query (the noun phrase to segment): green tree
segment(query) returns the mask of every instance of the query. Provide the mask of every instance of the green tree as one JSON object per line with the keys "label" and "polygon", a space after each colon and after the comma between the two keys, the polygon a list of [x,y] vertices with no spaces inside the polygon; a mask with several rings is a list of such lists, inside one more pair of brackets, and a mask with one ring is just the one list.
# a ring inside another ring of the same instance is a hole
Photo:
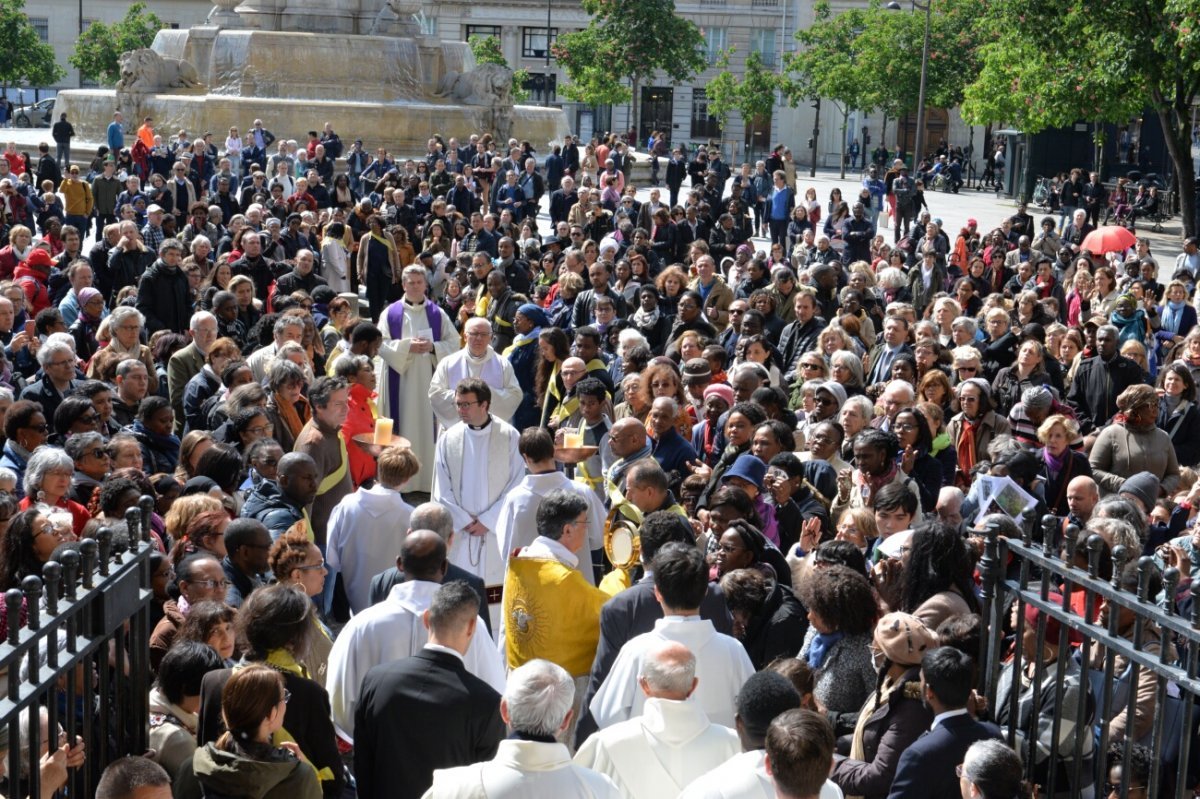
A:
{"label": "green tree", "polygon": [[570,82],[563,92],[571,99],[590,104],[618,104],[632,101],[632,129],[638,133],[640,118],[640,89],[644,82],[660,72],[674,84],[686,82],[706,67],[705,41],[696,25],[676,13],[674,0],[582,0],[582,6],[591,16],[588,28],[559,36],[551,51],[566,71]]}
{"label": "green tree", "polygon": [[[1194,0],[1123,0],[1055,6],[1047,0],[1006,0],[1002,3],[989,3],[981,20],[980,67],[965,93],[962,113],[972,123],[1004,121],[1028,134],[1085,120],[1097,123],[1125,123],[1145,109],[1158,116],[1174,168],[1175,184],[1186,235],[1195,235],[1195,183],[1191,143],[1192,108],[1200,88],[1200,9]],[[1071,52],[1069,59],[1055,58],[1053,53]]]}
{"label": "green tree", "polygon": [[[916,111],[918,104],[925,15],[920,9],[892,11],[873,0],[869,7],[851,9],[835,15],[825,0],[814,5],[815,24],[795,32],[800,49],[787,57],[785,65],[785,94],[791,103],[818,97],[833,100],[842,114],[843,140],[850,110],[881,111],[888,117],[897,119]],[[965,87],[976,68],[976,20],[983,10],[983,0],[931,0],[930,43],[926,88],[928,106],[950,108],[961,103]]]}
{"label": "green tree", "polygon": [[706,97],[708,101],[708,112],[719,120],[723,129],[726,125],[730,116],[735,110],[740,114],[747,128],[746,139],[752,142],[756,120],[770,117],[774,109],[776,92],[781,86],[780,76],[765,66],[760,52],[752,51],[747,55],[740,79],[729,68],[729,62],[736,48],[729,48],[722,53],[718,62],[721,72],[706,84]]}
{"label": "green tree", "polygon": [[832,101],[841,114],[841,178],[845,177],[845,153],[849,112],[854,109],[869,111],[878,100],[877,77],[860,64],[862,40],[871,21],[869,9],[850,9],[834,17],[827,2],[823,0],[814,6],[815,22],[810,28],[797,31],[796,38],[801,48],[785,57],[784,93],[792,104],[811,98],[824,98]]}
{"label": "green tree", "polygon": [[[484,36],[476,34],[468,37],[468,43],[474,55],[477,64],[494,64],[507,68],[511,68],[501,50],[501,44],[498,38],[494,36]],[[529,94],[523,85],[529,80],[529,72],[524,69],[513,70],[512,91],[513,102],[522,102],[528,99]]]}
{"label": "green tree", "polygon": [[5,58],[0,60],[0,87],[6,92],[10,86],[25,85],[42,87],[53,85],[66,74],[56,62],[54,51],[50,45],[42,42],[37,32],[30,23],[24,11],[24,0],[0,0],[0,51],[6,54]]}
{"label": "green tree", "polygon": [[120,77],[119,56],[128,51],[150,47],[158,31],[166,26],[153,12],[147,12],[145,4],[138,2],[130,6],[122,20],[109,24],[95,22],[79,37],[69,62],[80,71],[81,76],[86,79],[109,85],[116,83]]}

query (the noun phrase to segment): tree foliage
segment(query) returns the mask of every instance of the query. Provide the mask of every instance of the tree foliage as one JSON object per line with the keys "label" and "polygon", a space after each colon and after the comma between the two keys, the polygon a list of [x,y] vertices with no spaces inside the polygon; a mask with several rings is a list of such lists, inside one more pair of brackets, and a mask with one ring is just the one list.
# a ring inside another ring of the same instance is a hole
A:
{"label": "tree foliage", "polygon": [[1148,106],[1158,115],[1175,169],[1185,232],[1194,234],[1194,167],[1191,151],[1191,110],[1200,86],[1200,6],[1193,0],[1107,0],[1103,3],[1055,4],[1049,0],[1009,0],[988,3],[979,23],[979,72],[966,90],[962,113],[973,123],[1005,121],[1030,134],[1080,121],[1125,123]]}
{"label": "tree foliage", "polygon": [[[817,96],[835,100],[845,109],[878,110],[895,119],[917,110],[926,14],[919,8],[895,11],[884,8],[875,0],[866,8],[854,8],[835,15],[825,0],[814,5],[815,21],[811,27],[795,32],[800,49],[787,57],[785,93],[792,103]],[[951,108],[961,102],[966,82],[974,73],[976,57],[974,23],[983,6],[983,0],[931,0],[930,43],[926,85],[928,105]]]}
{"label": "tree foliage", "polygon": [[109,24],[94,22],[79,38],[68,62],[78,69],[83,78],[105,84],[115,84],[120,78],[119,56],[128,51],[150,47],[158,31],[165,27],[161,19],[152,12],[148,12],[144,3],[138,2],[130,6],[122,20]]}
{"label": "tree foliage", "polygon": [[740,77],[729,69],[730,60],[736,49],[731,47],[723,52],[718,62],[721,72],[706,84],[705,90],[709,113],[719,120],[722,128],[726,127],[729,118],[734,111],[740,114],[748,130],[748,134],[752,134],[755,120],[770,116],[775,106],[775,94],[781,87],[781,76],[766,67],[759,52],[753,50],[748,54]]}
{"label": "tree foliage", "polygon": [[660,73],[674,84],[686,82],[706,67],[705,41],[696,25],[676,13],[674,0],[582,0],[583,9],[592,16],[588,28],[559,36],[551,51],[566,71],[569,81],[564,91],[570,99],[591,104],[621,104],[635,99],[633,127],[637,128],[638,91],[644,81]]}
{"label": "tree foliage", "polygon": [[[494,64],[507,68],[511,68],[501,50],[501,44],[498,38],[493,36],[484,36],[476,34],[468,37],[468,44],[474,55],[477,64]],[[521,102],[528,99],[529,94],[524,85],[529,78],[529,72],[522,68],[513,71],[512,87],[511,91],[514,102]]]}
{"label": "tree foliage", "polygon": [[43,43],[24,12],[24,0],[0,0],[0,51],[6,54],[0,61],[0,85],[5,91],[11,86],[23,85],[43,87],[52,85],[63,77],[65,73],[57,63],[53,49],[49,44]]}

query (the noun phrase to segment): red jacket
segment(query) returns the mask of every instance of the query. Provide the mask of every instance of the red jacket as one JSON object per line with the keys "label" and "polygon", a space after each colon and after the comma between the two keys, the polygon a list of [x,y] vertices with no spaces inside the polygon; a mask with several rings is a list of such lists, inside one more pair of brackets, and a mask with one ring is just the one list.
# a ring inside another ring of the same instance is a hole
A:
{"label": "red jacket", "polygon": [[23,263],[14,269],[14,278],[25,294],[30,317],[34,317],[51,304],[48,288],[48,275]]}
{"label": "red jacket", "polygon": [[355,435],[374,432],[375,418],[369,401],[378,395],[367,391],[363,385],[356,383],[351,385],[349,393],[349,413],[342,429],[346,440],[350,474],[355,488],[359,487],[363,482],[376,476],[377,464],[376,459],[351,440]]}

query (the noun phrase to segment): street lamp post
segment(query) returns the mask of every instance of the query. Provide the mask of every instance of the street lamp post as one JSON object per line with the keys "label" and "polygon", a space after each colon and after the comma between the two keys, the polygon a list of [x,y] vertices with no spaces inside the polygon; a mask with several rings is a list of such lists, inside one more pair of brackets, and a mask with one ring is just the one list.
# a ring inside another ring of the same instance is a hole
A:
{"label": "street lamp post", "polygon": [[[916,130],[913,158],[913,171],[915,175],[924,150],[926,86],[929,52],[932,0],[922,4],[912,0],[912,10],[921,10],[925,12],[923,44],[919,88]],[[901,5],[895,0],[886,4],[886,9],[895,11],[902,10]]]}
{"label": "street lamp post", "polygon": [[551,37],[552,5],[551,0],[547,0],[547,17],[545,51],[545,72],[543,88],[543,105],[548,108],[550,104],[549,94],[550,80]]}

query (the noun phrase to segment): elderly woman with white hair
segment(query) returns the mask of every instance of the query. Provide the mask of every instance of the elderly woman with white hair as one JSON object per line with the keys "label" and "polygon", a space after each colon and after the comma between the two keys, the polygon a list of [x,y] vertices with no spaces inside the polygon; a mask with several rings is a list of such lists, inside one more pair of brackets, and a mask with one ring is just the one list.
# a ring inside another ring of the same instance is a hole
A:
{"label": "elderly woman with white hair", "polygon": [[[128,306],[117,306],[101,324],[97,336],[102,341],[107,335],[109,339],[106,349],[119,353],[125,358],[133,358],[139,360],[146,365],[149,374],[156,375],[156,366],[149,346],[141,343],[140,336],[145,324],[144,316],[135,308]],[[96,372],[97,360],[93,359],[89,365],[87,376],[94,379],[99,378]]]}
{"label": "elderly woman with white hair", "polygon": [[865,393],[863,363],[861,357],[849,350],[837,350],[830,357],[830,378],[844,388],[847,396],[853,396]]}
{"label": "elderly woman with white hair", "polygon": [[40,505],[63,510],[71,514],[73,534],[79,538],[91,517],[86,508],[69,497],[75,470],[75,462],[67,452],[57,447],[43,446],[35,450],[30,458],[23,476],[23,487],[25,494],[19,505],[21,511]]}
{"label": "elderly woman with white hair", "polygon": [[853,462],[853,447],[854,441],[858,434],[869,427],[874,417],[875,412],[874,403],[864,395],[860,394],[848,397],[842,406],[837,418],[843,429],[845,436],[842,446],[842,458],[849,462]]}

